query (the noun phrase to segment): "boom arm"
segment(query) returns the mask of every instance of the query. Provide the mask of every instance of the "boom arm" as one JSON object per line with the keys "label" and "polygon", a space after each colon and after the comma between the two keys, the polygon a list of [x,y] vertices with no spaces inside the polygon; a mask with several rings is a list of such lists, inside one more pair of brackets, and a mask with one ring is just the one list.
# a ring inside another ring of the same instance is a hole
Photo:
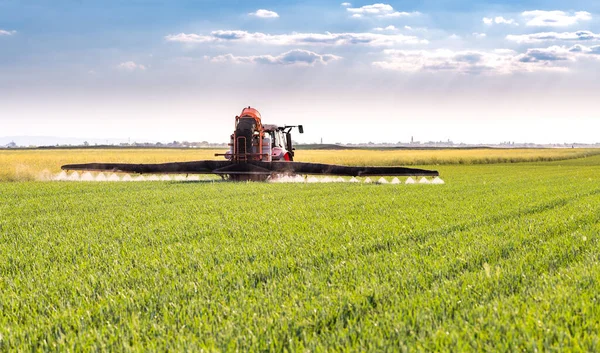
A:
{"label": "boom arm", "polygon": [[238,163],[230,161],[206,161],[181,162],[154,164],[93,163],[87,164],[77,164],[63,165],[61,169],[69,171],[90,171],[136,173],[141,174],[206,174],[229,175],[262,175],[266,176],[276,174],[330,175],[343,176],[440,176],[437,171],[401,167],[347,166],[315,163],[293,162],[272,162],[250,161],[243,163]]}

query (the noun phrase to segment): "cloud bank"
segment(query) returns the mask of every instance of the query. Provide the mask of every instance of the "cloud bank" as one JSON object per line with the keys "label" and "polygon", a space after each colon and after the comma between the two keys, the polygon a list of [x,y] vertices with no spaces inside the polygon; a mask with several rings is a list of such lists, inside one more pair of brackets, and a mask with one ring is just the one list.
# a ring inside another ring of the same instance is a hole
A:
{"label": "cloud bank", "polygon": [[590,31],[579,31],[575,32],[564,32],[560,33],[554,32],[546,32],[530,34],[516,35],[507,35],[505,39],[519,43],[535,43],[547,41],[591,41],[600,40],[600,34],[597,34]]}
{"label": "cloud bank", "polygon": [[554,71],[566,72],[570,70],[570,64],[585,58],[600,60],[600,45],[590,47],[577,45],[572,47],[558,46],[553,46],[546,48],[532,48],[523,53],[518,53],[512,50],[502,49],[490,51],[472,50],[455,51],[446,49],[428,50],[402,50],[388,49],[383,52],[385,60],[374,62],[374,66],[385,69],[411,73],[420,72],[448,72],[466,74],[511,74],[519,72]]}
{"label": "cloud bank", "polygon": [[410,36],[398,34],[362,33],[298,33],[274,35],[257,32],[252,33],[245,31],[227,30],[214,31],[207,35],[182,33],[174,35],[167,35],[165,39],[172,42],[189,43],[249,43],[286,46],[309,45],[334,46],[353,45],[376,46],[390,46],[398,44],[428,44],[427,40],[420,39],[415,36]]}
{"label": "cloud bank", "polygon": [[325,65],[330,62],[342,59],[341,57],[331,54],[319,54],[311,51],[300,49],[294,49],[276,56],[269,55],[247,56],[236,56],[232,54],[228,54],[212,57],[206,57],[212,62],[218,63],[229,62],[236,64],[255,64],[280,65],[315,66],[313,65],[320,64]]}
{"label": "cloud bank", "polygon": [[585,11],[581,11],[570,13],[563,11],[549,11],[536,10],[532,11],[526,11],[521,14],[529,21],[525,24],[528,26],[543,27],[564,27],[573,25],[583,21],[589,21],[592,17],[590,13]]}

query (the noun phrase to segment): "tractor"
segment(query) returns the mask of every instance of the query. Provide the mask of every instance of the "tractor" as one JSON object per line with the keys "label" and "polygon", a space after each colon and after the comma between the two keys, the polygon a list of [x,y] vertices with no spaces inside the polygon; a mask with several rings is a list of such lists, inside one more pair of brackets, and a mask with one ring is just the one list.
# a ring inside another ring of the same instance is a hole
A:
{"label": "tractor", "polygon": [[256,161],[293,161],[294,153],[294,149],[292,143],[291,130],[297,127],[301,135],[304,131],[302,125],[294,126],[280,126],[272,124],[262,124],[260,114],[255,108],[248,107],[243,109],[241,114],[235,118],[235,128],[234,133],[230,136],[230,140],[229,144],[230,150],[224,155],[227,160],[239,162]]}
{"label": "tractor", "polygon": [[357,177],[382,176],[407,176],[436,177],[440,174],[436,171],[403,167],[347,166],[328,164],[298,162],[294,161],[295,154],[291,136],[291,130],[296,127],[303,134],[303,125],[287,126],[280,126],[268,124],[262,124],[262,118],[257,109],[247,107],[242,110],[240,115],[235,117],[235,129],[229,140],[229,152],[216,154],[216,156],[223,156],[226,160],[208,160],[188,162],[177,162],[154,164],[97,163],[63,165],[61,169],[68,171],[89,171],[123,173],[152,174],[215,174],[232,181],[263,181],[279,176],[302,175],[328,175]]}

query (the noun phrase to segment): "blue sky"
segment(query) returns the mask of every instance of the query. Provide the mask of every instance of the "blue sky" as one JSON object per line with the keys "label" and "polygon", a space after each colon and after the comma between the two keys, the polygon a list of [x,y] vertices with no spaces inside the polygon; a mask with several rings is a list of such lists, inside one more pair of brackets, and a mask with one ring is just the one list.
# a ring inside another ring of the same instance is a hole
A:
{"label": "blue sky", "polygon": [[513,141],[544,142],[600,142],[600,123],[594,98],[600,93],[600,1],[391,1],[387,2],[351,1],[165,1],[159,0],[55,1],[0,0],[0,117],[3,136],[30,135],[93,138],[131,138],[135,140],[194,140],[225,141],[232,131],[233,117],[246,105],[258,107],[267,123],[304,124],[306,132],[298,141],[355,142],[409,141],[412,136],[423,141],[448,139],[471,143]]}

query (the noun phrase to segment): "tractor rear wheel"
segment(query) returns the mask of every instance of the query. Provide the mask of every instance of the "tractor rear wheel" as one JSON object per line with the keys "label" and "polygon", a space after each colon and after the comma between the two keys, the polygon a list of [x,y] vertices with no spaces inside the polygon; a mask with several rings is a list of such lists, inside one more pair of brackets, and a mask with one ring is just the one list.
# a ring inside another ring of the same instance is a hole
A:
{"label": "tractor rear wheel", "polygon": [[[256,128],[256,121],[252,118],[241,118],[238,122],[236,129],[236,138],[237,152],[238,154],[253,153],[253,135]],[[249,158],[242,158],[247,160]]]}

